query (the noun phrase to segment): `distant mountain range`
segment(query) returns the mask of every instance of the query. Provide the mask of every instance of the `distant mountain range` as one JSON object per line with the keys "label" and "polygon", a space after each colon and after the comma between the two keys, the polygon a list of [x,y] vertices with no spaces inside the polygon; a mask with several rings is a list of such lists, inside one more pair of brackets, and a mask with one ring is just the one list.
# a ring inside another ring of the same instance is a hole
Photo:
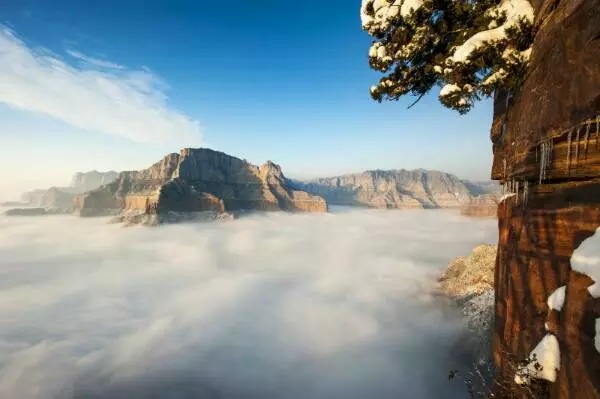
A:
{"label": "distant mountain range", "polygon": [[307,181],[294,180],[290,182],[294,187],[325,198],[330,205],[347,205],[380,208],[453,208],[467,206],[482,195],[492,199],[500,196],[500,186],[494,182],[479,182],[462,180],[452,174],[438,171],[420,169],[414,170],[401,170],[378,170],[366,171],[361,173],[330,177],[319,178]]}
{"label": "distant mountain range", "polygon": [[[327,211],[328,205],[345,205],[392,209],[411,208],[463,208],[463,213],[472,216],[494,216],[500,194],[500,186],[492,182],[478,182],[462,180],[452,174],[433,170],[373,170],[360,173],[302,181],[286,178],[279,166],[271,162],[258,166],[224,153],[203,148],[195,149],[188,148],[166,156],[147,169],[117,173],[113,171],[76,173],[70,186],[36,190],[23,194],[22,201],[26,206],[40,208],[39,214],[72,213],[77,210],[81,216],[114,215],[128,215],[126,221],[146,222],[150,219],[160,222],[164,215],[203,213],[222,214],[247,210],[275,210],[321,212]],[[31,209],[14,210],[13,214],[38,214]]]}

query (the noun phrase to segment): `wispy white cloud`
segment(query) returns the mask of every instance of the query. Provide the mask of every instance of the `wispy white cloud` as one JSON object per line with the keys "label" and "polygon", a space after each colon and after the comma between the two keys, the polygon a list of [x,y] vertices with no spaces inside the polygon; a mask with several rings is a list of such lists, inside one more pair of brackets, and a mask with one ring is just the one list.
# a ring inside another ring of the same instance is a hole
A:
{"label": "wispy white cloud", "polygon": [[86,65],[94,67],[102,68],[115,69],[125,69],[125,66],[115,63],[108,61],[95,58],[88,56],[80,52],[73,50],[67,50],[67,54],[68,54],[72,57],[77,59],[81,61]]}
{"label": "wispy white cloud", "polygon": [[167,86],[155,75],[146,69],[132,70],[110,62],[95,59],[74,51],[68,53],[82,62],[75,65],[46,50],[30,47],[10,29],[0,25],[0,101],[14,107],[50,116],[82,129],[120,136],[142,142],[169,142],[185,144],[200,144],[200,130],[198,122],[181,112],[170,107],[165,92]]}

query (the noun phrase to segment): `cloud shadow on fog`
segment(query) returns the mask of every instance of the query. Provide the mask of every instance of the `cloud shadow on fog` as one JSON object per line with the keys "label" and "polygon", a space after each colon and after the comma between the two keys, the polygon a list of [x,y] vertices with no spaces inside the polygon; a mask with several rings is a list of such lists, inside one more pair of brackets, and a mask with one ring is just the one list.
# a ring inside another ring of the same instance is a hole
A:
{"label": "cloud shadow on fog", "polygon": [[97,220],[52,217],[37,219],[0,219],[0,279],[0,396],[25,398],[60,397],[97,398],[396,398],[465,397],[461,386],[447,382],[447,372],[469,359],[457,345],[463,334],[459,312],[429,295],[433,280],[451,258],[465,253],[478,243],[496,241],[496,222],[463,218],[449,211],[378,211],[360,210],[331,215],[257,215],[229,223],[126,229]]}

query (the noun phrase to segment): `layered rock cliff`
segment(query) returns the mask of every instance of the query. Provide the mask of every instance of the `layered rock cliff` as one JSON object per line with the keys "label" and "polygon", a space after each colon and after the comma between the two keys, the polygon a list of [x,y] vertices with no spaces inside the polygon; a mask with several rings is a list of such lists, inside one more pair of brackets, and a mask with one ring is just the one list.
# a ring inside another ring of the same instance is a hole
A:
{"label": "layered rock cliff", "polygon": [[[535,34],[531,62],[521,91],[517,93],[497,93],[495,97],[494,117],[491,135],[494,149],[493,178],[503,181],[508,193],[498,208],[500,235],[495,281],[495,320],[494,353],[499,382],[513,397],[600,398],[600,354],[595,343],[600,341],[600,301],[587,289],[595,282],[591,275],[574,268],[573,253],[600,225],[600,0],[550,1],[531,1],[536,13]],[[529,362],[535,355],[543,370],[517,364],[523,361]],[[591,262],[589,268],[600,268],[600,264]],[[515,381],[528,386],[517,387]]]}
{"label": "layered rock cliff", "polygon": [[232,212],[246,210],[327,212],[327,204],[323,198],[290,188],[279,166],[270,162],[259,167],[224,153],[202,148],[193,150],[188,148],[168,155],[147,169],[120,173],[115,182],[104,186],[76,198],[76,205],[82,216],[93,216],[119,212],[155,215],[166,215],[170,212]]}
{"label": "layered rock cliff", "polygon": [[442,172],[419,169],[410,171],[401,169],[385,171],[381,170],[367,171],[362,173],[317,179],[305,182],[293,182],[296,186],[313,194],[323,196],[330,204],[363,206],[379,208],[444,208],[459,207],[468,203],[473,199],[474,195],[487,192],[486,185],[463,181],[451,174]]}
{"label": "layered rock cliff", "polygon": [[62,187],[52,187],[48,189],[39,189],[22,194],[22,200],[25,205],[55,210],[72,211],[74,208],[74,200],[77,195],[97,188],[101,186],[115,181],[118,174],[115,171],[103,172],[92,171],[83,173],[79,172],[74,175],[70,186]]}
{"label": "layered rock cliff", "polygon": [[79,194],[92,190],[104,185],[111,183],[116,180],[118,176],[118,172],[112,171],[104,172],[100,172],[93,170],[95,171],[83,172],[85,173],[79,172],[73,176],[70,187],[70,191]]}

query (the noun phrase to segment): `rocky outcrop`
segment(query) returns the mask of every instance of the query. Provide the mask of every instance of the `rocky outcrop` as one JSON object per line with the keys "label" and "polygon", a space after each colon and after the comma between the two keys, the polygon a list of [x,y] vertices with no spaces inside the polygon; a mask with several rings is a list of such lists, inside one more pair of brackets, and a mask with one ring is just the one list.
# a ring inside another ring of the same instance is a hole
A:
{"label": "rocky outcrop", "polygon": [[83,173],[79,172],[74,175],[71,185],[66,187],[52,187],[48,189],[40,189],[31,191],[23,194],[21,198],[24,204],[29,206],[62,211],[64,213],[74,211],[74,202],[76,195],[95,189],[103,185],[108,184],[116,180],[117,173],[112,171],[108,172],[102,172],[92,171]]}
{"label": "rocky outcrop", "polygon": [[[496,93],[493,124],[491,133],[494,150],[493,177],[504,182],[509,194],[499,205],[499,248],[495,279],[495,318],[494,355],[500,384],[514,397],[538,397],[561,398],[600,398],[600,354],[595,346],[600,315],[600,300],[592,296],[587,288],[595,282],[591,277],[573,269],[573,252],[600,227],[600,0],[532,1],[536,11],[535,34],[530,67],[521,91],[517,93]],[[544,370],[532,379],[516,378],[521,383],[531,382],[534,389],[524,389],[515,384],[515,363],[530,358],[534,354],[544,357]],[[564,302],[559,309],[552,304],[555,292],[564,292]]]}
{"label": "rocky outcrop", "polygon": [[95,171],[83,172],[78,172],[73,176],[70,187],[70,191],[76,194],[80,194],[85,192],[90,191],[107,184],[114,182],[118,176],[118,172],[112,171],[104,172],[100,172],[93,170]]}
{"label": "rocky outcrop", "polygon": [[121,172],[115,182],[77,197],[75,202],[81,216],[95,216],[118,212],[126,214],[138,214],[166,216],[173,212],[185,213],[194,212],[212,212],[216,213],[233,212],[245,210],[327,212],[327,204],[323,198],[290,188],[279,166],[271,162],[259,167],[226,154],[208,149],[188,149],[168,155],[148,169],[139,171]]}
{"label": "rocky outcrop", "polygon": [[470,333],[462,340],[473,349],[476,356],[476,360],[471,373],[473,378],[470,383],[487,386],[493,378],[491,353],[490,349],[493,331],[494,305],[494,272],[497,253],[497,246],[483,244],[474,248],[470,255],[458,257],[452,261],[439,279],[439,288],[441,293],[450,298],[462,309]]}
{"label": "rocky outcrop", "polygon": [[501,197],[497,195],[491,194],[487,194],[485,195],[480,195],[471,199],[469,202],[461,207],[461,214],[466,216],[490,218],[491,217],[495,218],[497,215],[498,204]]}
{"label": "rocky outcrop", "polygon": [[441,291],[450,297],[457,299],[469,297],[475,295],[480,295],[487,291],[494,290],[494,274],[497,252],[497,246],[483,244],[474,248],[471,254],[455,258],[449,265],[439,280]]}
{"label": "rocky outcrop", "polygon": [[23,194],[22,201],[33,207],[71,210],[73,210],[75,194],[69,191],[69,188],[52,187],[51,189],[36,190]]}
{"label": "rocky outcrop", "polygon": [[470,187],[477,188],[477,194],[473,193],[464,181],[449,173],[419,169],[410,171],[402,169],[386,171],[381,170],[367,171],[362,173],[317,179],[305,182],[293,182],[296,186],[310,193],[321,196],[331,204],[342,205],[364,206],[378,208],[446,208],[457,207],[469,203],[473,196],[485,192],[485,188],[473,182],[469,183]]}

